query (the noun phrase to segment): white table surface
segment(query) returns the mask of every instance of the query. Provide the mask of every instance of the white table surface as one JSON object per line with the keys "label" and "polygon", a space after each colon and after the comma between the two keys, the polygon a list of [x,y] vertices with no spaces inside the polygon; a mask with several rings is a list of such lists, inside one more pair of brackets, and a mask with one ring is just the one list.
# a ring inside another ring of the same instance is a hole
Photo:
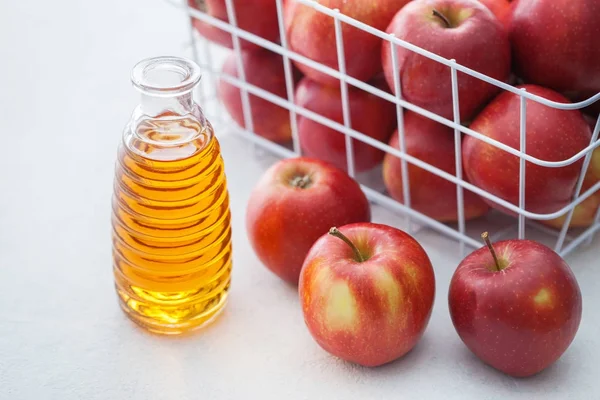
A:
{"label": "white table surface", "polygon": [[[468,352],[452,328],[446,301],[448,281],[460,260],[456,243],[428,230],[416,235],[434,263],[438,287],[432,319],[421,343],[404,359],[377,369],[360,368],[333,358],[318,347],[304,326],[296,291],[280,282],[258,262],[246,240],[243,218],[249,191],[267,165],[255,158],[249,145],[225,132],[220,133],[230,184],[234,229],[234,270],[230,304],[215,324],[191,336],[172,338],[151,335],[131,324],[119,310],[112,284],[110,245],[110,200],[115,151],[122,129],[138,99],[129,82],[130,68],[140,58],[162,54],[183,54],[188,31],[184,15],[160,0],[55,1],[1,1],[0,6],[0,114],[2,145],[0,152],[0,399],[113,399],[376,399],[600,399],[600,310],[599,236],[590,248],[567,258],[579,280],[584,299],[583,321],[575,341],[558,363],[532,379],[511,379],[483,365]],[[375,221],[402,224],[402,220],[375,206]]]}

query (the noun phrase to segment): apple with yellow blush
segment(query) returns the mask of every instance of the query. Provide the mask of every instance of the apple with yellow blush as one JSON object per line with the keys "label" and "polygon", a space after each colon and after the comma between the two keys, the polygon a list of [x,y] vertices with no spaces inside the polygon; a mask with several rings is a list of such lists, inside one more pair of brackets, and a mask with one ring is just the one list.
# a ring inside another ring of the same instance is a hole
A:
{"label": "apple with yellow blush", "polygon": [[305,260],[300,276],[299,291],[305,323],[316,342],[326,351],[344,360],[369,367],[382,365],[400,358],[412,349],[422,337],[430,318],[435,295],[435,280],[432,265],[425,251],[417,241],[405,232],[386,225],[371,223],[355,223],[332,229],[315,242]]}

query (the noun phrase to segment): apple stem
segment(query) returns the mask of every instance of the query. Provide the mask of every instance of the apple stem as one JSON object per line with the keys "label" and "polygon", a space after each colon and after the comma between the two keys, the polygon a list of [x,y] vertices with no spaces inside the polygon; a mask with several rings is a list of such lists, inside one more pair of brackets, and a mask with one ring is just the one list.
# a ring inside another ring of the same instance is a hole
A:
{"label": "apple stem", "polygon": [[307,174],[303,176],[297,176],[292,179],[290,183],[291,185],[299,188],[302,189],[306,188],[310,183],[310,178]]}
{"label": "apple stem", "polygon": [[207,10],[206,0],[196,0],[195,3],[198,9],[203,12],[206,12]]}
{"label": "apple stem", "polygon": [[442,20],[446,26],[446,28],[450,28],[452,27],[450,21],[441,13],[435,9],[433,9],[432,12],[432,14]]}
{"label": "apple stem", "polygon": [[359,262],[364,262],[365,260],[364,258],[356,246],[343,234],[336,227],[332,227],[329,231],[329,234],[338,238],[342,240],[351,247],[355,255]]}
{"label": "apple stem", "polygon": [[494,260],[497,271],[501,271],[502,270],[499,263],[496,253],[489,238],[488,232],[485,232],[481,234],[482,239],[483,239],[491,253]]}

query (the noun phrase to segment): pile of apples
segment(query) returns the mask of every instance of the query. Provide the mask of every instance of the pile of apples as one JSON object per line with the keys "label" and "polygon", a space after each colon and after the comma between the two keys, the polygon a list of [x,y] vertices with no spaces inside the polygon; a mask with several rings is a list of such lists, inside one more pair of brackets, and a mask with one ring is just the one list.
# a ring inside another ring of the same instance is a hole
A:
{"label": "pile of apples", "polygon": [[[585,100],[600,91],[600,48],[595,42],[600,36],[600,0],[575,0],[570,2],[515,0],[379,0],[374,8],[371,1],[320,0],[321,4],[447,59],[546,99],[562,103]],[[390,42],[342,22],[346,73],[390,94],[398,87],[404,100],[449,119],[454,120],[450,67],[397,45],[398,83],[395,79]],[[600,101],[583,110],[560,110],[527,100],[526,150],[529,155],[545,161],[565,161],[590,145],[592,130],[600,110]],[[459,120],[473,130],[519,150],[521,97],[458,71]],[[519,204],[519,158],[466,134],[462,141],[462,163],[464,180],[516,206]],[[294,0],[284,0],[283,5],[285,36],[290,50],[333,69],[339,69],[334,18]],[[562,168],[548,168],[526,162],[525,209],[540,214],[553,213],[570,204],[583,163],[582,158]],[[406,109],[402,116],[405,135],[405,149],[408,154],[454,176],[456,170],[453,129]],[[300,62],[293,61],[294,103],[342,125],[344,118],[339,80]],[[398,124],[395,104],[350,85],[348,91],[350,124],[353,129],[392,147],[399,147]],[[441,222],[455,222],[458,218],[455,184],[409,163],[407,174],[411,208]],[[282,56],[241,39],[243,69],[248,82],[286,100],[288,96]],[[323,160],[346,170],[345,135],[299,114],[296,123],[303,155]],[[405,204],[401,159],[358,140],[353,140],[355,172],[365,172],[383,164],[383,180],[389,196]],[[276,0],[233,0],[238,27],[278,44],[280,37]],[[288,110],[251,94],[250,102],[254,133],[273,141],[289,145],[292,133]],[[219,86],[220,98],[233,119],[244,126],[240,89],[222,79]],[[492,208],[511,214],[507,209],[467,190],[464,199],[465,219],[483,216]],[[592,224],[600,203],[600,190],[576,208],[571,223],[571,227],[586,227]],[[198,32],[210,40],[232,48],[231,34],[198,20],[193,21]],[[190,0],[191,5],[217,18],[228,21],[225,0]],[[596,150],[586,174],[581,194],[600,180],[600,150]],[[238,77],[236,54],[232,51],[223,67],[223,74]],[[560,229],[565,216],[543,222]]]}
{"label": "pile of apples", "polygon": [[[365,366],[377,366],[394,361],[409,352],[420,340],[429,322],[435,298],[436,282],[433,265],[423,247],[410,235],[392,226],[372,222],[370,205],[358,183],[339,168],[315,158],[299,157],[279,161],[266,171],[252,191],[246,210],[246,225],[249,242],[260,260],[271,272],[292,286],[297,285],[305,323],[311,335],[323,349],[340,358]],[[458,266],[449,285],[448,308],[455,330],[468,348],[484,362],[511,376],[525,377],[538,373],[556,361],[569,347],[578,330],[582,313],[582,298],[578,283],[570,268],[560,256],[544,245],[528,240],[506,240],[492,244],[485,233],[486,246],[468,255]]]}
{"label": "pile of apples", "polygon": [[[303,116],[297,116],[298,133],[304,157],[282,161],[267,171],[252,194],[247,211],[248,238],[262,263],[286,282],[298,284],[306,323],[315,340],[330,353],[363,365],[377,366],[401,357],[416,344],[426,327],[434,300],[435,278],[428,256],[416,240],[397,228],[371,223],[369,203],[357,183],[346,174],[345,135]],[[550,101],[565,103],[581,101],[600,92],[600,23],[600,0],[411,0],[321,0],[317,2],[428,51]],[[541,371],[561,356],[573,339],[581,318],[581,297],[576,280],[566,263],[552,250],[531,240],[509,240],[480,248],[461,262],[450,284],[449,311],[461,339],[480,359],[513,376],[527,376]],[[461,72],[457,73],[459,108],[454,110],[450,68],[398,45],[395,58],[389,42],[346,24],[342,24],[346,74],[450,120],[456,119],[473,130],[519,150],[521,97]],[[282,56],[241,39],[241,64],[248,82],[286,100],[289,94],[297,105],[343,125],[342,89],[339,80],[295,60],[292,68],[294,93],[288,93]],[[600,101],[583,110],[559,110],[527,99],[527,154],[546,161],[565,161],[589,146],[600,107]],[[519,158],[469,135],[463,136],[460,163],[469,182],[510,203],[519,205]],[[286,43],[292,51],[334,69],[339,69],[334,20],[321,12],[292,0],[283,0]],[[406,153],[452,175],[456,173],[454,130],[406,109],[402,116]],[[557,212],[572,200],[583,162],[582,158],[566,166],[552,169],[526,162],[526,210],[542,214]],[[348,95],[351,128],[392,147],[399,147],[398,121],[395,104],[349,85]],[[439,221],[452,222],[458,219],[455,184],[411,164],[407,171],[411,208]],[[275,0],[233,0],[238,27],[276,44],[281,41]],[[355,171],[369,171],[382,164],[383,180],[390,196],[404,203],[402,164],[398,158],[353,139]],[[289,110],[250,94],[253,132],[276,143],[289,144],[292,134]],[[221,79],[218,95],[233,119],[244,126],[240,88]],[[466,219],[478,218],[493,208],[512,214],[496,203],[465,190],[464,213]],[[583,227],[591,225],[600,203],[600,190],[576,207],[570,226]],[[194,18],[195,30],[210,40],[232,49],[231,34]],[[225,0],[190,0],[190,5],[218,19],[228,21]],[[600,181],[600,150],[596,150],[584,178],[582,192]],[[223,74],[239,78],[237,55],[232,51],[223,67]],[[560,228],[564,217],[542,222]]]}

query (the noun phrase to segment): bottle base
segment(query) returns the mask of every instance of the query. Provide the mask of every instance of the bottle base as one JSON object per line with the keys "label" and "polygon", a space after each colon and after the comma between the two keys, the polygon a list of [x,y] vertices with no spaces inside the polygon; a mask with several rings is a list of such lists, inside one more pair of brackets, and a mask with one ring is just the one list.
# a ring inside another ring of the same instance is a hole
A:
{"label": "bottle base", "polygon": [[[129,319],[146,330],[156,334],[167,335],[179,335],[195,331],[205,327],[214,322],[224,309],[227,303],[228,294],[227,290],[218,295],[218,299],[214,299],[209,306],[199,310],[194,305],[186,308],[179,307],[175,310],[160,306],[140,302],[131,297],[126,291],[122,290],[117,287],[116,289],[119,297],[119,305]],[[179,316],[182,314],[186,315],[183,317]]]}

